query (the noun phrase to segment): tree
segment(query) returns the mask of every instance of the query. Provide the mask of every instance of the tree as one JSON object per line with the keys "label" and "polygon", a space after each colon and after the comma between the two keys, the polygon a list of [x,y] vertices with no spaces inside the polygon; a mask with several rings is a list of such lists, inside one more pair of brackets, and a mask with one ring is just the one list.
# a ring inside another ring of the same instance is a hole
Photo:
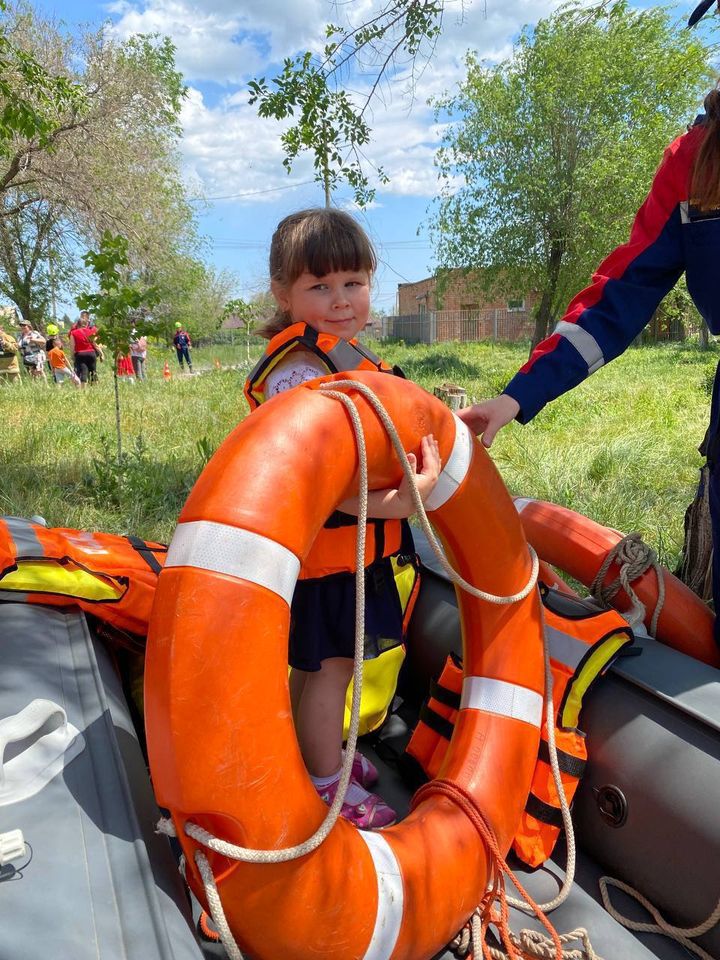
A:
{"label": "tree", "polygon": [[4,170],[0,159],[0,181],[3,190],[23,191],[27,203],[39,198],[61,206],[76,229],[98,241],[103,231],[121,232],[128,237],[131,258],[140,254],[161,258],[167,248],[167,239],[180,236],[192,220],[182,182],[177,146],[181,133],[179,116],[186,89],[174,63],[174,47],[168,38],[138,35],[120,43],[103,30],[67,37],[25,5],[13,10],[12,29],[16,44],[28,52],[48,73],[69,75],[82,94],[83,110],[58,107],[57,126],[50,151],[41,139],[17,134]]}
{"label": "tree", "polygon": [[152,282],[158,293],[158,302],[153,312],[156,323],[156,332],[165,336],[168,343],[172,340],[175,321],[188,326],[194,338],[213,335],[222,323],[224,305],[235,282],[233,277],[225,271],[217,271],[200,259],[182,253],[176,254],[169,253],[164,263],[147,272],[146,277]]}
{"label": "tree", "polygon": [[[31,53],[17,45],[8,34],[8,26],[5,22],[0,25],[0,157],[7,161],[7,165],[0,175],[0,192],[11,185],[20,172],[28,154],[14,150],[14,145],[19,139],[35,149],[52,150],[55,141],[62,131],[61,115],[81,117],[85,104],[84,91],[68,77],[46,70]],[[7,12],[6,0],[0,0],[0,15]]]}
{"label": "tree", "polygon": [[599,260],[627,236],[632,217],[647,192],[664,147],[692,118],[709,82],[709,51],[700,38],[672,22],[665,9],[634,10],[623,0],[591,10],[570,6],[539,22],[536,29],[524,28],[512,57],[495,66],[484,65],[472,54],[467,55],[467,77],[456,94],[437,104],[438,115],[447,111],[457,121],[449,127],[437,160],[444,186],[431,227],[438,259],[443,269],[462,268],[484,289],[511,295],[536,290],[539,294],[534,341],[542,339],[573,293],[585,285]]}
{"label": "tree", "polygon": [[[100,30],[69,39],[27,7],[18,7],[12,12],[12,40],[52,74],[71,73],[75,86],[82,91],[83,112],[66,105],[58,108],[57,129],[50,148],[41,140],[18,132],[13,139],[12,157],[6,162],[15,172],[0,193],[0,217],[15,221],[6,228],[16,239],[0,259],[0,279],[7,294],[22,308],[34,298],[43,300],[42,270],[36,268],[27,279],[41,283],[38,290],[25,289],[17,281],[27,273],[24,266],[35,258],[35,239],[22,215],[27,207],[54,212],[54,236],[63,240],[62,256],[49,257],[50,281],[58,285],[65,270],[67,284],[77,287],[81,267],[73,249],[96,245],[104,232],[127,236],[129,264],[136,270],[161,269],[174,255],[192,255],[198,248],[194,216],[185,195],[177,146],[181,132],[179,116],[185,89],[174,63],[174,48],[167,38],[136,36],[120,44]],[[0,184],[3,159],[0,154]]]}
{"label": "tree", "polygon": [[[365,207],[376,194],[364,170],[362,148],[370,139],[370,129],[367,118],[376,95],[404,57],[413,66],[406,80],[412,89],[416,59],[428,51],[440,31],[444,6],[443,0],[387,0],[362,23],[348,26],[328,25],[325,32],[326,44],[319,56],[307,51],[285,60],[283,70],[268,83],[264,77],[250,82],[251,104],[258,103],[259,116],[283,120],[297,115],[297,119],[281,136],[285,154],[284,164],[289,174],[298,155],[306,150],[312,152],[316,180],[324,185],[325,205],[330,207],[332,190],[343,180],[352,187],[356,203]],[[344,82],[352,65],[370,79],[370,88],[357,99],[350,95]],[[379,167],[375,172],[380,182],[387,182],[387,177]]]}
{"label": "tree", "polygon": [[262,294],[248,301],[238,297],[229,301],[224,305],[223,318],[236,318],[242,322],[245,333],[246,343],[246,357],[249,364],[250,361],[251,337],[258,323],[273,313],[274,309],[274,300],[272,306],[269,302],[267,294]]}
{"label": "tree", "polygon": [[151,325],[147,318],[149,309],[155,301],[157,294],[153,288],[142,286],[133,278],[129,269],[127,238],[107,232],[102,235],[99,251],[88,251],[83,258],[86,264],[96,276],[100,292],[82,294],[77,301],[79,308],[92,312],[102,333],[103,344],[111,353],[113,364],[118,465],[123,463],[120,400],[117,372],[117,364],[120,354],[126,354],[133,329],[142,334],[150,331]]}

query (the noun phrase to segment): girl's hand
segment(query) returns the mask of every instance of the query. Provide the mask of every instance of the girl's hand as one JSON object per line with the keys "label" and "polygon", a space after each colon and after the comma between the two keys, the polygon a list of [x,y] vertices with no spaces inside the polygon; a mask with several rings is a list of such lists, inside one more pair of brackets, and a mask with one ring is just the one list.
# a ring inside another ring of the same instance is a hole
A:
{"label": "girl's hand", "polygon": [[[434,488],[441,472],[441,462],[438,444],[433,435],[431,434],[422,438],[421,445],[422,466],[419,472],[417,468],[417,457],[412,453],[408,453],[407,456],[414,473],[416,484],[423,504]],[[408,507],[408,516],[416,511],[407,475],[404,475],[398,489],[398,499]]]}
{"label": "girl's hand", "polygon": [[458,411],[457,416],[477,435],[481,436],[483,445],[489,449],[498,431],[516,417],[520,410],[520,406],[513,398],[506,394],[502,394],[494,398],[465,408]]}
{"label": "girl's hand", "polygon": [[[368,516],[373,518],[390,519],[404,519],[415,513],[416,509],[407,476],[404,475],[398,488],[370,491],[368,495]],[[432,435],[426,435],[421,441],[422,468],[417,472],[417,457],[409,452],[408,457],[422,501],[424,502],[435,487],[441,471],[441,463],[438,444]],[[338,509],[343,512],[358,516],[358,497],[353,497],[338,504]]]}

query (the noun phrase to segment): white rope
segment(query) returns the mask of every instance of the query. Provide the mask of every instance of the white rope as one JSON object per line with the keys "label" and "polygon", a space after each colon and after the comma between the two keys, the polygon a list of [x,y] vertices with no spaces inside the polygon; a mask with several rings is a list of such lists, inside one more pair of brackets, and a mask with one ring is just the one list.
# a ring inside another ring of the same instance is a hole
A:
{"label": "white rope", "polygon": [[[658,620],[665,601],[665,585],[663,573],[655,551],[643,542],[639,533],[631,533],[623,538],[608,552],[589,589],[592,596],[604,606],[609,607],[611,601],[622,587],[631,601],[631,608],[622,615],[632,627],[643,622],[646,615],[646,608],[632,587],[632,583],[652,567],[656,575],[658,587],[658,596],[648,631],[652,637],[656,637]],[[613,561],[619,565],[618,577],[607,585],[602,583]]]}
{"label": "white rope", "polygon": [[[359,412],[349,396],[334,388],[349,387],[363,394],[372,405],[388,433],[409,482],[412,497],[424,531],[439,560],[453,581],[471,595],[494,604],[511,604],[525,598],[535,586],[539,567],[538,555],[528,546],[532,560],[530,577],[521,591],[509,596],[498,596],[483,591],[464,580],[449,564],[429,522],[417,486],[414,473],[393,423],[376,395],[362,383],[345,380],[322,386],[323,393],[343,403],[350,416],[357,444],[359,464],[359,495],[356,552],[356,610],[352,705],[349,731],[337,792],[325,818],[315,833],[303,843],[280,849],[261,850],[239,846],[217,838],[201,827],[187,820],[184,826],[185,833],[200,844],[230,859],[256,863],[278,863],[300,858],[318,848],[331,832],[339,816],[349,786],[358,733],[361,696],[364,643],[365,582],[364,571],[368,486],[366,445]],[[195,861],[203,881],[208,907],[223,944],[232,960],[244,959],[229,927],[209,862],[201,851],[195,851]],[[157,825],[157,831],[173,836],[177,834],[171,820],[162,818]]]}
{"label": "white rope", "polygon": [[[356,549],[356,609],[353,684],[350,724],[337,792],[325,818],[315,833],[304,842],[288,848],[269,850],[261,850],[243,847],[221,840],[199,826],[188,821],[185,825],[185,833],[199,843],[231,859],[257,863],[279,863],[303,857],[319,847],[329,834],[338,819],[349,785],[356,746],[359,724],[364,646],[364,625],[365,591],[364,566],[367,518],[367,492],[368,488],[366,447],[359,413],[349,397],[339,392],[335,395],[348,409],[355,433],[360,464],[360,489]],[[209,910],[222,942],[232,960],[243,960],[243,956],[229,927],[209,862],[201,850],[195,852],[195,861],[202,878]],[[157,826],[157,830],[168,835],[177,835],[172,820],[162,818]]]}
{"label": "white rope", "polygon": [[503,605],[517,602],[528,596],[536,585],[539,567],[539,562],[536,552],[529,544],[528,549],[532,560],[530,576],[525,586],[517,593],[507,596],[500,596],[484,591],[469,583],[457,573],[448,561],[431,525],[414,479],[414,474],[394,424],[376,394],[364,384],[353,380],[342,380],[321,385],[320,389],[324,393],[334,396],[338,395],[333,388],[344,387],[355,390],[363,395],[372,406],[386,430],[405,473],[409,480],[412,498],[422,528],[437,558],[452,581],[472,596],[493,604]]}
{"label": "white rope", "polygon": [[[539,905],[539,909],[548,914],[564,903],[571,891],[574,880],[576,865],[576,849],[574,827],[559,768],[555,735],[555,713],[553,695],[553,679],[545,626],[544,609],[541,602],[540,606],[542,622],[543,648],[545,679],[544,720],[548,743],[548,750],[554,785],[557,793],[566,839],[567,855],[565,877],[560,890],[554,899]],[[508,897],[508,904],[526,913],[534,914],[534,910],[524,901]],[[521,931],[521,935],[527,931]]]}
{"label": "white rope", "polygon": [[[608,913],[621,925],[632,931],[646,933],[656,933],[667,936],[679,943],[687,950],[704,960],[718,960],[692,941],[714,927],[720,920],[720,899],[706,920],[694,927],[684,928],[675,926],[667,922],[653,904],[632,887],[619,880],[608,877],[600,877],[599,883],[603,904]],[[618,912],[611,903],[608,887],[613,886],[632,897],[646,909],[657,923],[644,923],[631,920]]]}

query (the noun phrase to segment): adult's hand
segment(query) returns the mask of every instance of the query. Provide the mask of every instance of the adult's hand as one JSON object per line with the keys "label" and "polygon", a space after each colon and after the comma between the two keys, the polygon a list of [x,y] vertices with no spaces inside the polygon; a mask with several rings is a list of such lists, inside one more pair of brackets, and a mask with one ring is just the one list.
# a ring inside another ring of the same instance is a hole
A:
{"label": "adult's hand", "polygon": [[476,435],[481,436],[483,444],[486,448],[490,448],[497,432],[517,416],[520,407],[516,400],[506,394],[502,394],[496,397],[460,410],[457,415]]}

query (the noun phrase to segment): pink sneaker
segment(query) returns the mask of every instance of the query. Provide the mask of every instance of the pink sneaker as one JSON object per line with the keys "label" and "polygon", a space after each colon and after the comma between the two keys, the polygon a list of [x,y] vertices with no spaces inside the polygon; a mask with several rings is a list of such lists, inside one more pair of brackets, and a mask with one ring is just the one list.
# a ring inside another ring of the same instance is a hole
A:
{"label": "pink sneaker", "polygon": [[[382,829],[395,823],[397,818],[396,812],[385,803],[378,795],[369,793],[351,780],[349,793],[353,793],[353,787],[365,795],[359,802],[352,804],[346,801],[341,807],[341,816],[352,823],[358,828],[369,830]],[[326,804],[331,805],[336,794],[340,778],[325,788],[318,789],[319,796]]]}
{"label": "pink sneaker", "polygon": [[358,783],[367,788],[371,787],[378,781],[379,775],[375,766],[363,755],[358,751],[356,751],[353,760],[351,777]]}

